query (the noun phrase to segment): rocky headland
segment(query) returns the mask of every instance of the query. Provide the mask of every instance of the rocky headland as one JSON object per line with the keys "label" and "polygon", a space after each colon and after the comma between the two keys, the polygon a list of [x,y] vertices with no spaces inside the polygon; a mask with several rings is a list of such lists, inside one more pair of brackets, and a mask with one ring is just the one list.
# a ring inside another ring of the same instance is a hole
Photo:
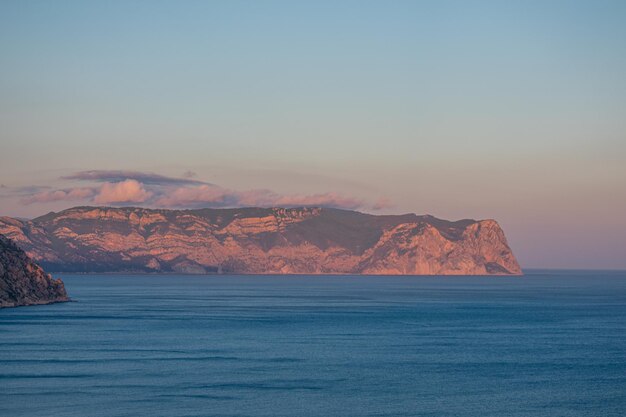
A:
{"label": "rocky headland", "polygon": [[53,303],[69,301],[63,282],[59,279],[54,279],[35,263],[19,248],[12,242],[4,236],[0,235],[0,308]]}
{"label": "rocky headland", "polygon": [[11,238],[35,260],[49,271],[80,272],[168,272],[191,273],[298,274],[380,274],[403,275],[521,275],[521,270],[498,223],[493,220],[472,220],[448,221],[425,215],[373,215],[352,211],[324,208],[254,208],[174,210],[136,208],[76,207],[27,221],[0,216],[0,232]]}

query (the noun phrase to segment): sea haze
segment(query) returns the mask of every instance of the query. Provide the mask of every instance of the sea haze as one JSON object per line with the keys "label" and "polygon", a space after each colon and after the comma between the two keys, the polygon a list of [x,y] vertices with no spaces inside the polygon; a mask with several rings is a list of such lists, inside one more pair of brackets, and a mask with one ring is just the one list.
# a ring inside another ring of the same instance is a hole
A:
{"label": "sea haze", "polygon": [[8,416],[308,416],[626,416],[626,272],[530,271],[522,277],[275,276],[61,275],[70,296],[78,302],[0,310],[0,415]]}

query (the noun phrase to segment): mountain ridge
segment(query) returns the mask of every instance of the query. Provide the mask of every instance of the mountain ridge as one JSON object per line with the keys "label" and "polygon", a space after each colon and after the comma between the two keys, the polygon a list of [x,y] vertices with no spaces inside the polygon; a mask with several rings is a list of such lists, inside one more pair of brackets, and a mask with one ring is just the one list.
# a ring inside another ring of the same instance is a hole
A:
{"label": "mountain ridge", "polygon": [[498,223],[493,219],[448,221],[429,215],[406,214],[394,215],[376,215],[340,209],[313,207],[283,208],[264,208],[256,207],[221,209],[208,208],[176,210],[127,207],[123,208],[78,206],[57,213],[52,212],[28,221],[0,216],[0,231],[15,240],[30,255],[51,271],[78,272],[128,272],[245,273],[408,274],[412,275],[455,274],[495,274],[520,275],[521,270]]}

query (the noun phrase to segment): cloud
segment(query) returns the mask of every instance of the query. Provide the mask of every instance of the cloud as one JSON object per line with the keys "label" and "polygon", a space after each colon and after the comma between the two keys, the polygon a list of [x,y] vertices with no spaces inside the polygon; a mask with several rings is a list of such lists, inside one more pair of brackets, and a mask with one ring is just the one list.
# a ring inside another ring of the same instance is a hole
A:
{"label": "cloud", "polygon": [[24,197],[20,200],[23,204],[46,203],[58,201],[78,201],[92,198],[96,193],[96,189],[89,187],[77,187],[79,188],[74,188],[36,192]]}
{"label": "cloud", "polygon": [[7,186],[3,184],[0,188],[4,190],[7,195],[14,195],[20,196],[25,195],[29,195],[46,191],[51,189],[53,187],[47,186],[32,185],[26,186],[21,186],[15,187]]}
{"label": "cloud", "polygon": [[107,183],[94,187],[79,187],[42,191],[38,191],[34,192],[29,195],[25,195],[19,200],[23,204],[48,203],[62,201],[76,201],[91,202],[99,204],[120,204],[124,203],[145,202],[154,194],[152,192],[145,190],[142,184],[134,180],[128,180],[116,183]]}
{"label": "cloud", "polygon": [[268,207],[289,207],[306,206],[333,207],[349,209],[354,209],[366,207],[362,200],[344,196],[334,193],[327,193],[307,195],[281,195],[268,190],[235,191],[212,185],[202,185],[193,187],[181,187],[164,194],[154,202],[159,207],[181,208],[214,206],[221,207],[243,207],[247,206]]}
{"label": "cloud", "polygon": [[142,203],[147,201],[153,194],[152,192],[148,191],[144,188],[143,184],[133,179],[129,179],[115,183],[106,183],[101,186],[98,194],[94,197],[93,201],[98,204],[109,204],[132,203]]}
{"label": "cloud", "polygon": [[390,199],[385,197],[381,197],[373,204],[372,204],[371,208],[376,211],[382,210],[395,207],[395,205]]}
{"label": "cloud", "polygon": [[187,187],[180,187],[165,192],[155,200],[155,205],[163,207],[195,207],[209,204],[212,205],[222,206],[226,205],[230,202],[234,203],[236,199],[229,191],[217,186],[204,184],[199,186]]}
{"label": "cloud", "polygon": [[127,180],[133,180],[150,185],[192,185],[209,184],[205,182],[191,179],[191,176],[195,176],[195,173],[189,171],[183,175],[192,175],[184,178],[169,177],[153,173],[128,170],[92,170],[78,172],[67,176],[61,177],[61,179],[68,180],[90,181],[99,182],[121,182]]}
{"label": "cloud", "polygon": [[308,195],[292,195],[282,196],[276,199],[273,205],[290,207],[288,206],[309,206],[332,207],[336,207],[348,209],[355,209],[364,207],[365,205],[362,200],[340,195],[340,194],[329,192],[331,193],[327,193]]}
{"label": "cloud", "polygon": [[173,178],[151,173],[135,171],[117,171],[96,170],[80,172],[64,177],[64,179],[96,182],[93,186],[68,188],[54,190],[37,187],[23,187],[25,191],[32,191],[23,196],[21,203],[26,204],[44,203],[64,201],[80,201],[87,204],[114,205],[125,205],[139,203],[147,207],[170,208],[237,207],[299,207],[303,206],[330,207],[355,210],[360,209],[380,210],[391,206],[391,202],[383,197],[373,204],[361,199],[333,192],[310,194],[294,194],[284,195],[265,189],[257,189],[242,191],[234,190],[197,180],[188,179],[196,174],[192,172],[183,174],[186,178]]}

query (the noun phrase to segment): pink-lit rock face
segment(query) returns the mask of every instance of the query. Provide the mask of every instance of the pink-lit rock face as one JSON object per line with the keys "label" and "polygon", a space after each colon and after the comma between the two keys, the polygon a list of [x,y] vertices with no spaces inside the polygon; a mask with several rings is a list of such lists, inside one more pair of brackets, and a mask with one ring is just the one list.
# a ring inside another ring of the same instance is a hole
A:
{"label": "pink-lit rock face", "polygon": [[130,271],[142,272],[286,274],[333,274],[454,275],[518,275],[521,270],[499,225],[494,220],[450,222],[432,217],[410,214],[391,216],[377,216],[351,211],[321,208],[261,208],[174,210],[157,210],[138,208],[77,207],[58,213],[51,213],[28,222],[5,217],[0,218],[0,233],[12,239],[34,259],[51,271],[112,272]]}

